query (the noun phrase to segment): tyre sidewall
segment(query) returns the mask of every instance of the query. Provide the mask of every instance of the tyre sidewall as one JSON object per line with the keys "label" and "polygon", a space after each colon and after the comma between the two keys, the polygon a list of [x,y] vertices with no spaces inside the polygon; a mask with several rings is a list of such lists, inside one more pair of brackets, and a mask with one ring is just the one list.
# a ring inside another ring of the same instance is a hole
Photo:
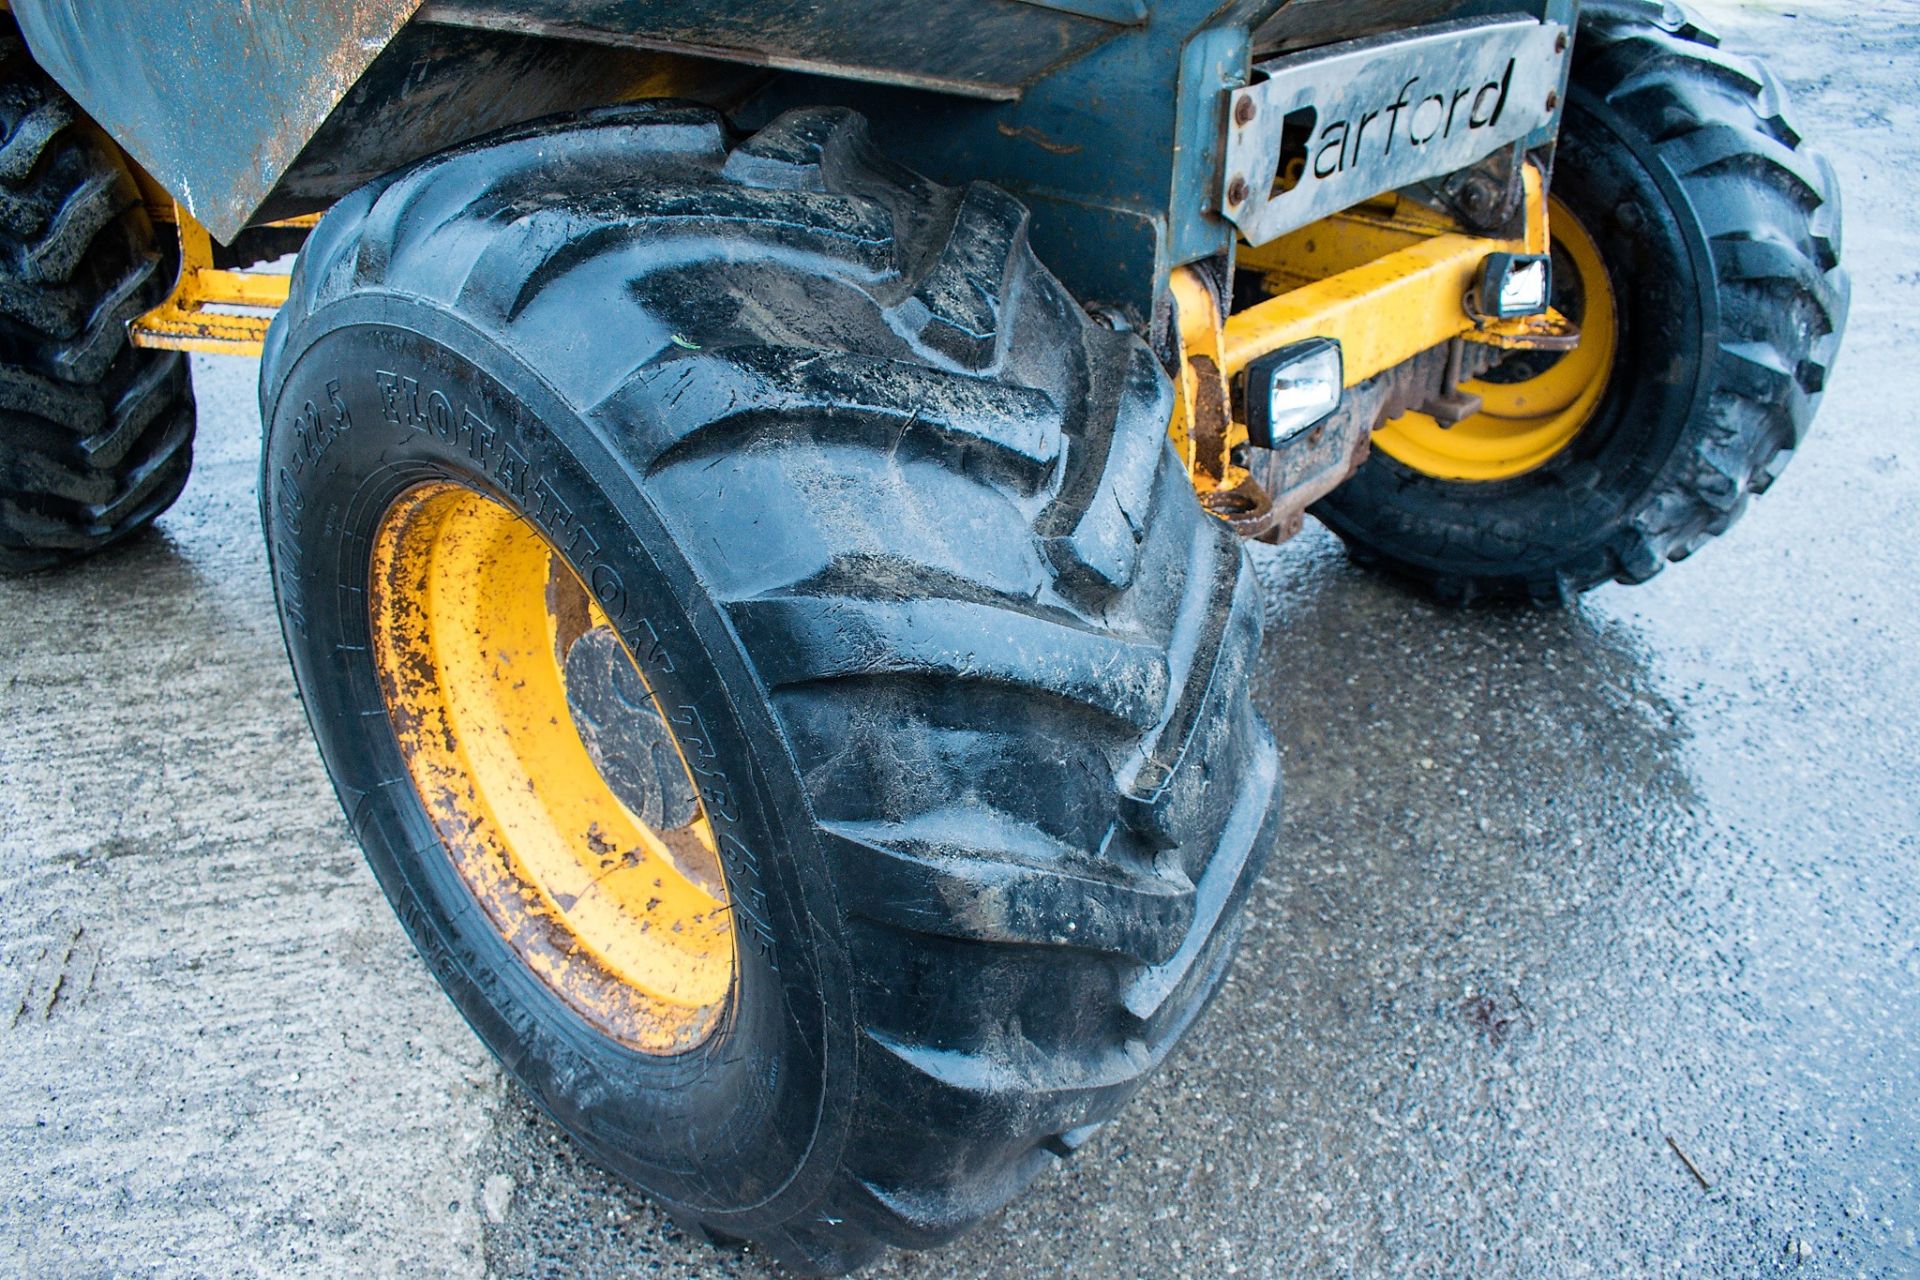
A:
{"label": "tyre sidewall", "polygon": [[[722,616],[611,449],[528,370],[456,319],[400,298],[363,295],[330,306],[287,336],[275,366],[288,372],[262,413],[268,425],[261,486],[263,515],[286,641],[315,735],[351,824],[410,937],[454,1002],[506,1068],[566,1130],[614,1170],[706,1222],[752,1229],[811,1201],[836,1165],[848,1120],[852,1059],[849,970],[830,889],[797,780],[770,714]],[[671,1058],[633,1051],[595,1030],[545,986],[503,941],[458,875],[409,779],[370,660],[367,582],[374,536],[391,503],[412,486],[443,479],[466,484],[507,503],[565,551],[632,651],[696,766],[720,848],[736,925],[737,976],[732,1001],[712,1037]]]}

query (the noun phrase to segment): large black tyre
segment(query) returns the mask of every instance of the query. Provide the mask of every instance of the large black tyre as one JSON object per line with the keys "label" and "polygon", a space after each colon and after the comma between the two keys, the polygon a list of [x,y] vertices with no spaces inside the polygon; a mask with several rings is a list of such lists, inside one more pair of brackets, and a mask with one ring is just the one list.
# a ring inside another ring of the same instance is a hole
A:
{"label": "large black tyre", "polygon": [[[522,128],[446,153],[346,198],[315,230],[265,348],[263,509],[286,638],[310,719],[348,816],[397,912],[441,983],[509,1071],[593,1155],[714,1237],[752,1239],[792,1268],[832,1273],[889,1246],[931,1247],[993,1211],[1115,1113],[1169,1051],[1223,979],[1242,903],[1277,823],[1277,751],[1246,697],[1260,629],[1257,590],[1237,541],[1202,512],[1167,442],[1168,379],[1139,339],[1094,325],[1027,248],[1024,210],[994,187],[940,188],[877,157],[857,115],[797,111],[735,146],[715,116],[697,109],[628,107]],[[543,526],[612,615],[663,706],[682,707],[730,795],[715,818],[743,945],[731,1007],[712,1038],[674,1057],[636,1053],[598,1033],[515,962],[454,877],[401,759],[368,655],[368,550],[382,515],[408,487],[439,477],[481,489]],[[394,414],[393,387],[441,412]]]}
{"label": "large black tyre", "polygon": [[1672,5],[1626,0],[1583,6],[1552,188],[1596,243],[1619,310],[1619,335],[1609,383],[1591,417],[1568,446],[1534,471],[1494,481],[1442,480],[1377,451],[1355,476],[1313,508],[1360,562],[1392,569],[1446,602],[1518,598],[1556,604],[1608,580],[1639,583],[1731,527],[1749,500],[1776,480],[1808,428],[1834,360],[1847,308],[1848,282],[1840,266],[1840,209],[1833,171],[1786,119],[1783,89],[1763,67],[1715,48],[1716,40]]}
{"label": "large black tyre", "polygon": [[162,301],[172,285],[171,256],[161,249],[132,178],[118,153],[59,88],[39,70],[9,25],[0,35],[0,573],[45,568],[99,549],[145,526],[177,498],[189,474],[195,411],[186,361],[179,353],[135,349],[128,340],[126,322]]}

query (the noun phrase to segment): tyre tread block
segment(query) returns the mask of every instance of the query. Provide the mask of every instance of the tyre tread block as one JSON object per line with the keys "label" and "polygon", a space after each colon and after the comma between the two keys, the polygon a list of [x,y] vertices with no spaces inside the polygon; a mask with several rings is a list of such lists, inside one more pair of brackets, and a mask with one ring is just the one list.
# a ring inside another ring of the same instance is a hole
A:
{"label": "tyre tread block", "polygon": [[1165,962],[1193,925],[1195,888],[1182,877],[1122,867],[1093,859],[1034,828],[991,810],[967,809],[930,812],[903,823],[843,822],[827,824],[838,843],[834,856],[845,869],[843,902],[854,914],[899,928],[984,941],[1081,948],[1114,954],[1145,965]]}
{"label": "tyre tread block", "polygon": [[784,432],[808,439],[849,439],[888,449],[935,447],[957,467],[989,460],[1020,493],[1035,493],[1051,474],[1063,448],[1062,415],[1052,398],[1043,391],[860,355],[776,348],[736,348],[705,359],[673,358],[643,366],[615,392],[625,415],[651,409],[659,422],[681,417],[690,424],[686,432],[664,440],[649,467],[654,470],[740,448],[753,435]]}
{"label": "tyre tread block", "polygon": [[747,601],[732,605],[731,614],[749,647],[764,655],[758,664],[761,676],[772,688],[852,677],[917,675],[953,682],[980,683],[1087,706],[1136,731],[1156,722],[1168,691],[1167,661],[1155,646],[1061,627],[1047,620],[988,605],[937,598],[909,601],[871,601],[842,597],[798,596]]}
{"label": "tyre tread block", "polygon": [[184,361],[178,353],[138,350],[127,340],[126,323],[159,302],[169,287],[138,190],[116,152],[89,128],[76,127],[78,111],[10,35],[0,42],[0,441],[0,571],[17,572],[51,567],[100,548],[141,528],[178,496],[190,467],[194,404]]}

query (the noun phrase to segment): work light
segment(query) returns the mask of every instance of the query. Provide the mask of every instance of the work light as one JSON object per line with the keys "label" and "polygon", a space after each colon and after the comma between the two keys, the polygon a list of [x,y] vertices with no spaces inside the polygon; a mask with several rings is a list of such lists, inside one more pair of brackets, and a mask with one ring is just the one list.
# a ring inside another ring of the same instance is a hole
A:
{"label": "work light", "polygon": [[1551,291],[1551,270],[1549,256],[1495,253],[1487,256],[1482,265],[1477,293],[1478,310],[1487,315],[1503,318],[1537,314],[1546,310]]}
{"label": "work light", "polygon": [[1271,449],[1320,424],[1338,408],[1343,394],[1343,361],[1340,343],[1332,338],[1312,338],[1287,346],[1252,361],[1244,372],[1244,398],[1250,444]]}

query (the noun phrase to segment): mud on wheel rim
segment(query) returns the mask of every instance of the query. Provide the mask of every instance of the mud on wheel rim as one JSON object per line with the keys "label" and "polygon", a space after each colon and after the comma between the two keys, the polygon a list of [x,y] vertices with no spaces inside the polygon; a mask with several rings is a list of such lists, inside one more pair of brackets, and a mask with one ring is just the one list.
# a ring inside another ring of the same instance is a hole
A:
{"label": "mud on wheel rim", "polygon": [[436,482],[409,488],[388,510],[375,537],[369,597],[375,668],[407,770],[458,874],[509,947],[559,998],[603,1033],[646,1053],[671,1055],[697,1046],[714,1031],[730,998],[737,968],[731,912],[713,830],[677,740],[639,668],[574,570],[534,527],[503,504],[463,484]]}
{"label": "mud on wheel rim", "polygon": [[1409,468],[1440,479],[1470,481],[1500,480],[1523,474],[1546,463],[1570,445],[1592,419],[1603,400],[1613,368],[1618,336],[1617,302],[1599,250],[1589,232],[1560,200],[1551,198],[1549,218],[1553,233],[1553,306],[1581,327],[1579,346],[1563,354],[1519,353],[1462,388],[1483,398],[1482,410],[1447,428],[1425,413],[1408,413],[1383,425],[1373,436],[1374,446]]}

